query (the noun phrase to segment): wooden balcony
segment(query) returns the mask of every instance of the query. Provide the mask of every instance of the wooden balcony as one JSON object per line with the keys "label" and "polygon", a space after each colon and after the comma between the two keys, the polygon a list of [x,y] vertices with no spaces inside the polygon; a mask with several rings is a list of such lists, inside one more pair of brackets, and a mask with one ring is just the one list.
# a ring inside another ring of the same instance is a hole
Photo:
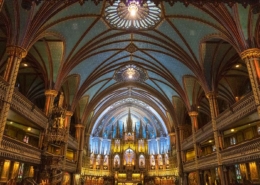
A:
{"label": "wooden balcony", "polygon": [[233,164],[255,160],[260,158],[260,137],[253,139],[243,142],[243,143],[232,146],[225,149],[221,152],[222,162],[224,165]]}
{"label": "wooden balcony", "polygon": [[201,169],[207,169],[212,168],[216,166],[217,166],[217,157],[216,153],[211,153],[211,154],[204,156],[199,157],[198,160],[198,168]]}
{"label": "wooden balcony", "polygon": [[3,136],[3,139],[0,145],[0,156],[6,158],[13,160],[24,162],[26,162],[36,164],[40,164],[41,162],[41,150],[35,147],[28,144],[14,139],[7,136]]}
{"label": "wooden balcony", "polygon": [[66,159],[65,170],[66,171],[71,172],[75,172],[77,167],[77,162],[75,161],[73,161]]}
{"label": "wooden balcony", "polygon": [[[15,90],[12,98],[11,105],[11,109],[17,112],[25,117],[37,125],[42,128],[46,128],[47,126],[48,119],[43,112],[43,111],[38,108],[24,96],[19,92]],[[3,100],[5,96],[8,84],[9,83],[5,82],[0,76],[0,99]]]}
{"label": "wooden balcony", "polygon": [[183,168],[184,172],[186,172],[195,171],[196,169],[196,167],[195,160],[189,160],[191,161],[187,161],[183,163]]}
{"label": "wooden balcony", "polygon": [[[222,130],[226,128],[231,124],[240,119],[256,111],[256,107],[253,94],[249,92],[246,96],[226,110],[219,115],[216,120],[217,124],[217,128],[218,130]],[[199,143],[214,135],[213,134],[212,124],[213,123],[209,122],[197,131],[195,135],[196,141],[197,142]],[[193,143],[192,136],[190,136],[184,140],[182,144],[182,150],[186,150],[192,148],[193,148]]]}

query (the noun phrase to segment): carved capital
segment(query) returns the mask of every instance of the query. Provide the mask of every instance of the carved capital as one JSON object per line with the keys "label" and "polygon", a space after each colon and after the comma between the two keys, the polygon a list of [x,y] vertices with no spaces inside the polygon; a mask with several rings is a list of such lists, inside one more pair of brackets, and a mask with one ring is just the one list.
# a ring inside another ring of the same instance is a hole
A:
{"label": "carved capital", "polygon": [[175,136],[177,134],[174,132],[172,132],[167,135],[169,136]]}
{"label": "carved capital", "polygon": [[243,61],[244,60],[247,58],[250,58],[248,59],[253,58],[260,58],[260,49],[258,48],[250,48],[252,49],[248,49],[240,53],[240,55]]}
{"label": "carved capital", "polygon": [[58,91],[54,90],[46,90],[45,92],[45,96],[52,96],[56,97],[58,93]]}
{"label": "carved capital", "polygon": [[197,117],[198,116],[198,112],[196,111],[191,111],[190,113],[189,111],[189,116],[192,117]]}
{"label": "carved capital", "polygon": [[78,128],[84,128],[84,125],[80,124],[76,124],[75,127]]}
{"label": "carved capital", "polygon": [[66,111],[66,116],[67,116],[71,117],[73,114],[73,112],[71,111]]}
{"label": "carved capital", "polygon": [[217,97],[216,96],[216,92],[212,91],[206,93],[206,97],[209,99]]}
{"label": "carved capital", "polygon": [[15,56],[19,58],[25,58],[27,54],[27,52],[24,48],[17,46],[7,46],[6,51],[7,55],[11,56]]}

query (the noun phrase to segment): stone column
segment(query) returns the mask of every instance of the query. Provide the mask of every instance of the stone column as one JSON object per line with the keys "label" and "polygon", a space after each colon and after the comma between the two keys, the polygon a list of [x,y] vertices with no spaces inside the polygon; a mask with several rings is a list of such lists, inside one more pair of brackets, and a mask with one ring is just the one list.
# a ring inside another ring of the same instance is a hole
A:
{"label": "stone column", "polygon": [[198,116],[198,112],[196,111],[191,111],[193,112],[189,112],[189,115],[191,119],[192,127],[192,132],[193,144],[195,156],[195,165],[197,170],[196,171],[197,176],[198,184],[202,184],[200,178],[201,180],[200,175],[198,167],[198,157],[199,157],[198,153],[198,149],[195,135],[197,130],[198,130],[198,122],[197,118]]}
{"label": "stone column", "polygon": [[179,184],[184,180],[182,179],[186,177],[183,177],[183,160],[181,156],[181,146],[179,133],[180,131],[178,127],[177,126],[176,133],[176,148],[178,168],[180,180]]}
{"label": "stone column", "polygon": [[53,106],[54,100],[58,93],[56,90],[53,90],[49,89],[51,90],[46,90],[45,93],[46,98],[45,103],[44,112],[46,116],[49,116],[52,110]]}
{"label": "stone column", "polygon": [[[56,90],[46,90],[45,93],[46,98],[45,103],[44,112],[46,116],[49,116],[51,113],[53,106],[54,100],[58,93]],[[38,145],[40,149],[41,148],[42,148],[44,143],[42,142],[44,142],[44,138],[46,134],[47,130],[47,129],[42,131],[41,131]],[[48,126],[46,127],[48,128]]]}
{"label": "stone column", "polygon": [[225,183],[223,170],[221,156],[220,152],[219,137],[216,122],[216,118],[219,113],[219,111],[216,97],[216,93],[214,92],[208,92],[206,95],[207,99],[208,98],[210,109],[212,122],[213,132],[215,144],[217,157],[218,167],[219,176],[221,184],[222,185],[226,184]]}
{"label": "stone column", "polygon": [[260,92],[259,88],[260,76],[260,49],[258,48],[252,48],[246,50],[239,54],[246,64],[250,80],[253,93],[255,100],[255,101],[257,108],[258,114],[260,117]]}
{"label": "stone column", "polygon": [[73,112],[71,111],[66,111],[64,125],[65,129],[66,127],[68,131],[67,135],[66,139],[67,137],[67,142],[65,142],[63,154],[64,156],[63,166],[63,170],[65,170],[66,162],[66,156],[68,144],[68,140],[70,133],[69,135],[70,125],[71,118],[73,114]]}
{"label": "stone column", "polygon": [[4,0],[0,0],[0,10],[1,12],[4,2]]}
{"label": "stone column", "polygon": [[78,155],[77,172],[80,173],[81,173],[82,163],[83,151],[84,143],[84,139],[85,127],[81,124],[77,124],[76,126],[75,124],[76,130],[76,138],[79,144],[78,149]]}
{"label": "stone column", "polygon": [[184,176],[183,183],[180,184],[186,185],[190,184],[189,183],[188,179],[189,173],[184,173]]}
{"label": "stone column", "polygon": [[5,128],[7,116],[10,109],[10,105],[11,103],[15,85],[18,73],[21,60],[27,55],[27,51],[25,49],[18,46],[8,46],[6,49],[7,54],[8,56],[6,68],[4,75],[4,79],[8,82],[8,86],[6,90],[6,94],[3,101],[3,104],[0,117],[0,143],[1,143]]}

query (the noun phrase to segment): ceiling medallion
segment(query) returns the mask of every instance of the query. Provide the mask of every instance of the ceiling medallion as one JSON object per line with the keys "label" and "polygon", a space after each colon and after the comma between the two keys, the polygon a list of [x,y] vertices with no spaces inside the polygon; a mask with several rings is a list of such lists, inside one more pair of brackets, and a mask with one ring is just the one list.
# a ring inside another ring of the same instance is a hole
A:
{"label": "ceiling medallion", "polygon": [[149,1],[147,1],[141,6],[138,1],[132,0],[127,5],[124,3],[120,1],[115,1],[113,5],[110,5],[107,1],[105,11],[105,18],[109,23],[112,26],[121,29],[128,29],[132,28],[137,29],[147,29],[151,27],[154,27],[161,19],[161,12],[160,5],[156,6],[153,2]]}
{"label": "ceiling medallion", "polygon": [[115,73],[114,75],[114,79],[119,82],[126,81],[136,81],[143,82],[148,79],[148,75],[146,71],[145,70],[141,68],[136,66],[137,65],[128,64],[130,65],[127,65],[118,69]]}
{"label": "ceiling medallion", "polygon": [[128,53],[133,53],[137,51],[139,49],[134,45],[136,44],[131,43],[126,47],[126,51],[130,52]]}

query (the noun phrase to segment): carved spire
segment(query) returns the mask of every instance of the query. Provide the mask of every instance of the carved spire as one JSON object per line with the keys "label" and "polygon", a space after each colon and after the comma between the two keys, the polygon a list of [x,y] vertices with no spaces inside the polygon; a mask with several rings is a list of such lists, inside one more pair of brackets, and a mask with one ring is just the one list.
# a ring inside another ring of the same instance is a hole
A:
{"label": "carved spire", "polygon": [[148,122],[145,127],[146,127],[145,130],[146,134],[145,138],[148,139],[148,133],[149,135],[148,128]]}
{"label": "carved spire", "polygon": [[127,121],[127,130],[128,134],[129,132],[133,132],[132,123],[131,115],[130,111],[130,107],[129,109]]}
{"label": "carved spire", "polygon": [[143,128],[141,120],[140,121],[139,134],[139,138],[143,138]]}
{"label": "carved spire", "polygon": [[63,92],[61,92],[59,98],[58,107],[63,107],[63,105],[64,97]]}
{"label": "carved spire", "polygon": [[117,123],[116,134],[116,138],[120,138],[120,134],[119,121]]}

